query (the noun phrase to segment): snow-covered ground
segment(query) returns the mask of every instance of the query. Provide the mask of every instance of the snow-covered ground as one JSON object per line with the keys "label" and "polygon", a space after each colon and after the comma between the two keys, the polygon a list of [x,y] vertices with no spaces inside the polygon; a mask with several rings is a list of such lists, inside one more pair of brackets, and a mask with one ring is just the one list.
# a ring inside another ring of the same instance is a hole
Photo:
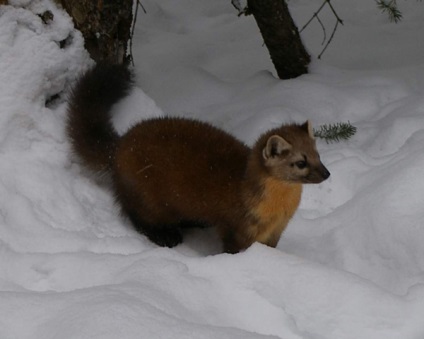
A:
{"label": "snow-covered ground", "polygon": [[[185,243],[173,249],[159,248],[134,231],[128,221],[120,217],[109,191],[94,181],[71,156],[64,132],[66,109],[63,93],[79,73],[91,65],[79,33],[74,30],[69,17],[46,0],[11,0],[15,6],[0,6],[0,339],[97,338],[205,338],[398,339],[424,339],[424,139],[424,3],[413,1],[397,1],[405,18],[398,24],[390,23],[371,0],[337,0],[331,1],[344,22],[322,60],[313,59],[310,74],[284,82],[273,77],[273,69],[253,17],[238,17],[229,0],[142,0],[148,14],[139,13],[133,47],[139,88],[117,110],[116,124],[120,131],[141,118],[165,114],[190,116],[211,122],[251,144],[260,133],[283,122],[311,120],[315,125],[349,121],[358,127],[358,132],[348,143],[318,144],[322,159],[333,175],[321,185],[305,186],[301,205],[276,249],[257,244],[237,255],[220,254],[220,242],[212,230],[196,230],[187,235]],[[321,1],[299,0],[288,2],[299,27],[316,11]],[[313,57],[320,53],[323,33],[317,22],[301,35]],[[328,9],[322,16],[329,37],[334,20]],[[44,25],[38,15],[49,8],[54,15],[54,20]]]}

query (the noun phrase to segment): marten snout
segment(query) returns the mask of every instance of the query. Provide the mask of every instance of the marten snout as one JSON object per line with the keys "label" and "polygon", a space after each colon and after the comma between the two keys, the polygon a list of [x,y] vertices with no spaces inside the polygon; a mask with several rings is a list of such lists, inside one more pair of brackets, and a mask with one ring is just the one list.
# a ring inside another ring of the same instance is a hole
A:
{"label": "marten snout", "polygon": [[321,163],[321,165],[319,171],[320,174],[322,178],[321,182],[322,181],[323,181],[329,178],[331,174],[330,173],[326,167]]}
{"label": "marten snout", "polygon": [[324,181],[330,177],[330,173],[326,167],[320,162],[316,167],[311,167],[309,173],[305,176],[305,180],[304,183],[320,183]]}
{"label": "marten snout", "polygon": [[323,164],[322,166],[322,174],[323,180],[325,180],[329,178],[331,174],[328,170]]}

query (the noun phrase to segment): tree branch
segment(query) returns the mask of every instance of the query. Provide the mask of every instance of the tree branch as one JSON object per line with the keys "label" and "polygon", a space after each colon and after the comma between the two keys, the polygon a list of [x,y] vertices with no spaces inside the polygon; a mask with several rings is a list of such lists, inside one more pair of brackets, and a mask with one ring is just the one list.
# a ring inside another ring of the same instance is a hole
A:
{"label": "tree branch", "polygon": [[319,8],[308,21],[300,30],[299,33],[301,33],[305,28],[309,26],[309,25],[313,20],[314,18],[318,18],[318,15],[320,12],[324,7],[327,1],[328,0],[325,0],[321,5]]}
{"label": "tree branch", "polygon": [[130,58],[132,66],[134,66],[134,61],[132,49],[133,40],[135,29],[136,22],[138,14],[138,10],[139,6],[140,6],[145,14],[147,14],[147,12],[146,10],[140,1],[141,0],[137,0],[136,5],[133,22],[131,30],[129,47],[130,53]]}
{"label": "tree branch", "polygon": [[318,59],[321,59],[321,57],[331,42],[334,36],[337,29],[337,27],[340,22],[338,21],[337,20],[331,35],[329,39],[321,52],[318,56]]}
{"label": "tree branch", "polygon": [[240,1],[241,0],[232,0],[231,3],[238,11],[239,12],[238,14],[239,18],[242,14],[243,15],[247,16],[251,14],[246,4],[244,7],[243,7]]}
{"label": "tree branch", "polygon": [[[324,1],[318,9],[300,30],[300,33],[309,26],[311,22],[315,19],[317,20],[321,27],[323,31],[324,38],[322,44],[324,44],[326,40],[327,42],[323,49],[318,56],[319,60],[333,39],[339,24],[343,24],[343,20],[341,19],[329,0],[324,0]],[[326,34],[326,30],[324,25],[319,17],[320,12],[322,11],[326,4],[327,5],[328,5],[331,11],[335,17],[336,19],[336,23],[334,27],[331,35],[329,39],[327,40]]]}

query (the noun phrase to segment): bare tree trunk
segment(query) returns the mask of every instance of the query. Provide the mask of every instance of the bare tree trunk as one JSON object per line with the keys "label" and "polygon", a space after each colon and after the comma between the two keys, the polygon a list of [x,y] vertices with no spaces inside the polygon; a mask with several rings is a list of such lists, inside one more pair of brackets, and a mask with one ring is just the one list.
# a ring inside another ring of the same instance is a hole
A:
{"label": "bare tree trunk", "polygon": [[284,79],[288,79],[297,77],[308,72],[308,66],[310,61],[310,57],[303,45],[298,30],[293,21],[289,12],[287,5],[284,0],[247,0],[249,13],[253,14],[270,54],[271,59],[276,69],[279,78]]}
{"label": "bare tree trunk", "polygon": [[122,63],[126,61],[132,21],[132,14],[133,0],[54,0],[63,6],[66,11],[70,14],[74,21],[76,28],[82,32],[85,42],[85,46],[92,58],[96,61],[107,61],[113,63]]}

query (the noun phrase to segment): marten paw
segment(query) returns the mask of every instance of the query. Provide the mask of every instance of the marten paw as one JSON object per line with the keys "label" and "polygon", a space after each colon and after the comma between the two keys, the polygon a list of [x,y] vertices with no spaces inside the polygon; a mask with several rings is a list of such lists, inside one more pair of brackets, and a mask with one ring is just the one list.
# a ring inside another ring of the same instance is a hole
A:
{"label": "marten paw", "polygon": [[225,253],[234,254],[238,253],[250,247],[255,240],[251,237],[248,237],[243,234],[242,233],[229,230],[227,230],[227,231],[222,238],[223,244],[223,248]]}
{"label": "marten paw", "polygon": [[161,228],[157,228],[153,230],[149,230],[148,232],[145,232],[145,234],[151,241],[160,246],[172,248],[179,244],[183,242],[183,237],[180,229],[171,227],[163,227]]}

